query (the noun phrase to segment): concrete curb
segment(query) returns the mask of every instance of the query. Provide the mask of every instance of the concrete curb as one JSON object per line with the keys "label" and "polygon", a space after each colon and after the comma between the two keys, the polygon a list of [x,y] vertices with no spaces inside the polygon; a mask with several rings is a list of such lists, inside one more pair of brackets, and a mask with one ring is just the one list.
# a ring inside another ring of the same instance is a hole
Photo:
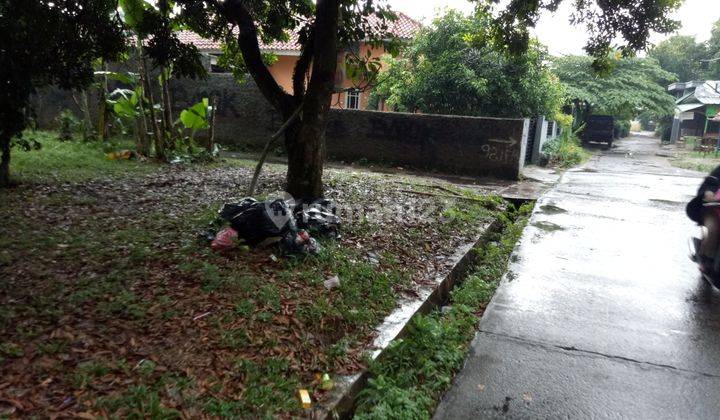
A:
{"label": "concrete curb", "polygon": [[[374,350],[371,357],[373,360],[383,357],[383,353],[392,341],[405,335],[410,321],[417,314],[427,314],[448,300],[450,291],[466,277],[473,266],[477,261],[477,255],[472,250],[488,242],[492,234],[498,232],[502,227],[501,222],[496,219],[484,226],[484,231],[475,242],[464,245],[458,248],[451,258],[453,265],[447,275],[437,278],[435,286],[431,289],[424,289],[417,299],[402,303],[400,307],[391,313],[377,329],[378,335],[373,344]],[[336,385],[327,401],[313,412],[312,418],[325,419],[343,419],[350,418],[354,411],[357,396],[366,387],[370,372],[366,369],[357,374],[336,379]]]}

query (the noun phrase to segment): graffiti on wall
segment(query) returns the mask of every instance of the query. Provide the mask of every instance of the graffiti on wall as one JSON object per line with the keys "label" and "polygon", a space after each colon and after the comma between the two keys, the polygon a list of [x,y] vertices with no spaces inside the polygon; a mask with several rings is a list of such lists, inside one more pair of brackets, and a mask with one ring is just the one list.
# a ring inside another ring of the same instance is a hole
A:
{"label": "graffiti on wall", "polygon": [[[505,138],[484,138],[484,130],[460,119],[452,119],[445,122],[441,121],[426,122],[419,116],[400,116],[389,114],[380,114],[369,118],[367,137],[381,139],[400,139],[404,142],[416,143],[418,147],[431,151],[439,143],[461,143],[465,141],[468,149],[478,150],[478,144],[481,159],[507,164],[519,161],[521,154],[519,140],[510,135]],[[454,135],[441,128],[443,124],[462,124],[468,127],[462,138],[448,138]]]}
{"label": "graffiti on wall", "polygon": [[511,137],[508,139],[488,139],[487,144],[483,144],[480,149],[484,158],[492,161],[506,163],[517,162],[520,158],[520,153],[521,153],[518,140]]}

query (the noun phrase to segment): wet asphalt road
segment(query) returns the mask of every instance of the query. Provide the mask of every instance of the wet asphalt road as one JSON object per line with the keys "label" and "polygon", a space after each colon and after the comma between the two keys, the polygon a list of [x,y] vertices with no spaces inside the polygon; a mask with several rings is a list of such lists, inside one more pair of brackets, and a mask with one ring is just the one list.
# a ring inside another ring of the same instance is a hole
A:
{"label": "wet asphalt road", "polygon": [[658,139],[635,137],[621,142],[618,148],[594,157],[585,169],[566,173],[561,182],[541,199],[519,245],[507,275],[484,316],[465,365],[436,411],[436,419],[487,418],[720,418],[720,292],[705,284],[688,256],[687,238],[697,230],[684,214],[684,205],[694,194],[700,182],[699,174],[669,167],[667,159],[657,156]]}

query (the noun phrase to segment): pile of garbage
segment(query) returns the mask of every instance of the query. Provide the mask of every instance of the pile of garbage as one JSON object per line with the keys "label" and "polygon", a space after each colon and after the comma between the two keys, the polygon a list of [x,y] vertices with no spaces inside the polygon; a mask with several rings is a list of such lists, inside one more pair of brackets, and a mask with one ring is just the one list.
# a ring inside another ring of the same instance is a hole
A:
{"label": "pile of garbage", "polygon": [[337,215],[337,210],[332,201],[325,199],[317,200],[309,204],[292,200],[280,199],[261,201],[248,197],[237,202],[224,204],[218,213],[218,218],[211,224],[212,228],[205,234],[205,238],[210,242],[212,249],[221,252],[230,250],[242,245],[256,247],[279,246],[281,252],[286,255],[313,254],[319,252],[320,246],[312,235],[339,238],[340,219]]}

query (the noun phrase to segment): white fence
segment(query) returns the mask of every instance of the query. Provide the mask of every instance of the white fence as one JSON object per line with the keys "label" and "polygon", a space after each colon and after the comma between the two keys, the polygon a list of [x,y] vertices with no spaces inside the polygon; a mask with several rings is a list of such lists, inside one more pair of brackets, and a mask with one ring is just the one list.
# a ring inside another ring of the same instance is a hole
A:
{"label": "white fence", "polygon": [[557,122],[548,120],[543,116],[538,116],[531,120],[531,124],[534,124],[530,131],[531,138],[528,139],[528,146],[525,164],[537,164],[540,162],[541,152],[543,147],[546,142],[555,138],[561,134],[561,128]]}

